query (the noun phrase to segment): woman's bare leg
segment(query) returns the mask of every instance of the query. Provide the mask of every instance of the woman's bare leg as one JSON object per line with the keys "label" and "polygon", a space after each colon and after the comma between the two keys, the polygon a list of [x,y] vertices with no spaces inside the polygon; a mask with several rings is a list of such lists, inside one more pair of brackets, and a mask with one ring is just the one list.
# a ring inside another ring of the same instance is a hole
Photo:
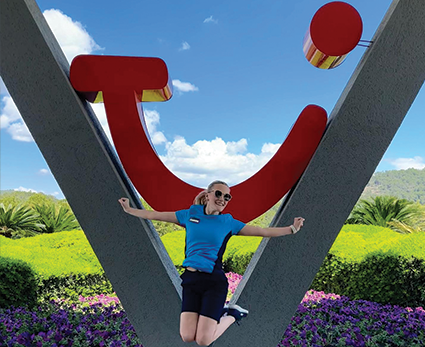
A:
{"label": "woman's bare leg", "polygon": [[200,315],[199,317],[195,340],[196,340],[197,344],[201,346],[208,346],[224,333],[228,328],[232,324],[235,322],[235,318],[231,316],[225,316],[221,318],[219,323],[215,320],[211,318]]}
{"label": "woman's bare leg", "polygon": [[197,329],[199,314],[195,312],[182,312],[180,318],[180,333],[181,337],[184,342],[191,342],[195,341]]}
{"label": "woman's bare leg", "polygon": [[235,318],[231,316],[223,316],[225,317],[221,317],[219,324],[217,324],[217,325],[213,340],[214,341],[219,337],[235,322]]}

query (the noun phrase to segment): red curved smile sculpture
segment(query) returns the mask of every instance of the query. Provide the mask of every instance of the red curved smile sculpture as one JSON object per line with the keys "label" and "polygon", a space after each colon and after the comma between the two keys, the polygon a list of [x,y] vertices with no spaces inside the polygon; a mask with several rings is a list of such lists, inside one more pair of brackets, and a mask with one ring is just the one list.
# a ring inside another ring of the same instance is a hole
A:
{"label": "red curved smile sculpture", "polygon": [[[188,208],[192,203],[194,197],[200,192],[201,188],[190,185],[178,178],[164,166],[152,145],[145,124],[141,102],[148,101],[166,101],[172,97],[171,86],[166,65],[162,59],[154,58],[82,55],[75,58],[71,64],[70,77],[73,87],[84,95],[89,102],[104,102],[109,126],[118,155],[128,176],[141,195],[153,209],[160,211],[174,211]],[[249,222],[264,213],[277,203],[293,186],[298,180],[307,166],[319,143],[327,123],[327,115],[324,109],[315,105],[309,105],[301,113],[283,144],[269,162],[253,176],[241,183],[231,187],[233,199],[225,210],[236,218],[244,222]]]}

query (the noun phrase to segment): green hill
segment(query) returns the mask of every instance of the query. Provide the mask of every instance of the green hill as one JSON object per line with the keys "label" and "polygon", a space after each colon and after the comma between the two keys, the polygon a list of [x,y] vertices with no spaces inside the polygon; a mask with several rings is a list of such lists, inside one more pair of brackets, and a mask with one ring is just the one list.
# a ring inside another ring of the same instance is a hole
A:
{"label": "green hill", "polygon": [[51,195],[46,195],[42,193],[37,193],[20,191],[6,190],[0,190],[0,203],[6,204],[6,206],[10,204],[15,205],[23,203],[29,203],[38,204],[50,202],[54,202],[55,203],[61,201],[57,199]]}
{"label": "green hill", "polygon": [[361,198],[364,199],[381,195],[391,195],[400,198],[421,203],[425,205],[425,169],[420,170],[414,169],[409,169],[405,170],[394,170],[382,172],[376,172],[368,183],[363,192]]}

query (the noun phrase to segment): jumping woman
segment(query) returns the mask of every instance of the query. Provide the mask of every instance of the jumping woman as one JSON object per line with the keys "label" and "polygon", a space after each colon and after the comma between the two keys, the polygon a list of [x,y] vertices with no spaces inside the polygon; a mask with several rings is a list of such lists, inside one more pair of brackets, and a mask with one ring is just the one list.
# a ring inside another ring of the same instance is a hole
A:
{"label": "jumping woman", "polygon": [[300,217],[294,219],[294,223],[288,227],[264,228],[248,225],[235,219],[229,214],[221,214],[231,199],[230,188],[224,181],[214,181],[194,199],[194,204],[189,209],[173,212],[158,212],[131,208],[128,199],[124,198],[118,199],[125,212],[140,218],[175,223],[186,228],[186,237],[185,258],[183,265],[185,272],[181,275],[183,291],[182,306],[182,312],[180,318],[180,335],[184,342],[195,342],[201,346],[207,346],[211,344],[227,330],[229,326],[247,316],[249,312],[237,305],[224,305],[228,290],[228,282],[222,267],[222,258],[228,241],[232,235],[272,237],[294,234],[303,226],[304,219]]}

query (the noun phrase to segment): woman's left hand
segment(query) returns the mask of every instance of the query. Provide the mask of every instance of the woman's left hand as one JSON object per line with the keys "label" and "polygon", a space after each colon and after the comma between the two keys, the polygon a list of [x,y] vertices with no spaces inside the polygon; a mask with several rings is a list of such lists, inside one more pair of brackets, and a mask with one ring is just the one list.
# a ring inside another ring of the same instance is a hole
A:
{"label": "woman's left hand", "polygon": [[297,231],[298,232],[303,225],[303,223],[305,220],[305,219],[301,217],[296,217],[298,218],[294,218],[294,222],[293,224]]}
{"label": "woman's left hand", "polygon": [[129,199],[127,198],[121,198],[118,200],[122,207],[124,211],[128,213],[130,209]]}

